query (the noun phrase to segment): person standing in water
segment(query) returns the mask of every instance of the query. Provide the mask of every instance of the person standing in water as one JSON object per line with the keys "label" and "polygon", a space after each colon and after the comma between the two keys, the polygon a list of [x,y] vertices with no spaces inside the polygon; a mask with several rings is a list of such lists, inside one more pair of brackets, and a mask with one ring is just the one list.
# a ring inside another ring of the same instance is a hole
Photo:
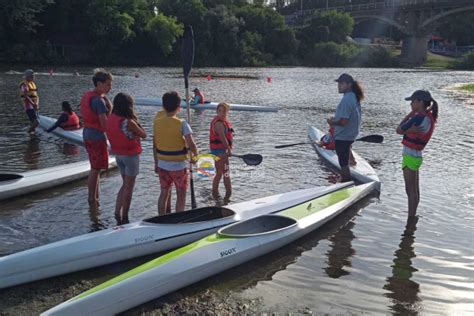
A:
{"label": "person standing in water", "polygon": [[423,161],[422,152],[432,136],[438,116],[438,103],[432,97],[429,91],[423,90],[418,90],[404,100],[411,101],[411,110],[400,123],[396,130],[398,134],[403,135],[402,166],[405,184],[405,188],[408,199],[408,217],[416,216],[417,208],[420,200],[419,179],[419,170]]}
{"label": "person standing in water", "polygon": [[338,84],[338,92],[344,95],[338,106],[334,117],[327,119],[327,123],[334,128],[335,149],[341,169],[341,182],[346,182],[351,181],[351,177],[349,163],[350,159],[352,160],[351,164],[355,164],[354,158],[351,159],[351,146],[359,134],[361,122],[361,107],[360,103],[364,97],[363,91],[359,83],[350,75],[343,73],[336,81]]}
{"label": "person standing in water", "polygon": [[20,93],[23,103],[24,110],[27,115],[30,122],[30,128],[28,129],[28,133],[33,133],[38,125],[38,117],[39,103],[39,99],[37,91],[37,87],[34,81],[34,71],[31,69],[27,69],[24,73],[24,80],[20,82],[19,86],[20,88]]}
{"label": "person standing in water", "polygon": [[210,125],[210,153],[221,158],[217,161],[215,161],[216,173],[213,180],[212,191],[214,198],[219,197],[219,186],[221,178],[223,177],[224,186],[226,190],[225,199],[229,199],[232,193],[230,173],[229,158],[232,154],[233,136],[234,132],[232,125],[228,119],[228,114],[230,110],[230,105],[224,102],[220,102],[217,107],[217,114],[212,121]]}
{"label": "person standing in water", "polygon": [[131,203],[136,176],[139,174],[139,156],[142,151],[140,139],[146,138],[146,133],[139,123],[138,118],[134,110],[134,101],[132,97],[125,93],[118,93],[113,100],[113,110],[107,121],[107,134],[111,147],[111,152],[116,155],[116,160],[123,182],[118,192],[116,202],[115,215],[118,225],[129,223],[128,215]]}

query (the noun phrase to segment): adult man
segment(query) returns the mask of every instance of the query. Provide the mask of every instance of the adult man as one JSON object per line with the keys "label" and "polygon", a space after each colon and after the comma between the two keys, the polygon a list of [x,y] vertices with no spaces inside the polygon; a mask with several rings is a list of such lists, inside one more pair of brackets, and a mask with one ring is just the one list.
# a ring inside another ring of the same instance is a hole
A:
{"label": "adult man", "polygon": [[38,120],[39,98],[37,92],[37,88],[34,79],[34,73],[32,69],[27,69],[24,73],[24,80],[20,82],[20,86],[21,96],[23,103],[24,109],[30,121],[30,128],[28,129],[28,133],[33,133],[38,125]]}
{"label": "adult man", "polygon": [[107,119],[112,110],[112,103],[106,94],[111,90],[113,77],[110,73],[103,69],[97,69],[92,79],[95,88],[85,93],[81,100],[81,112],[84,122],[83,137],[85,146],[88,153],[91,169],[88,180],[88,199],[89,203],[92,208],[97,208],[99,204],[99,186],[100,170],[108,168],[108,153],[106,133]]}
{"label": "adult man", "polygon": [[336,81],[338,84],[338,92],[344,94],[342,99],[337,107],[335,116],[328,119],[327,121],[330,126],[335,128],[334,136],[335,142],[335,148],[338,158],[339,164],[341,168],[341,182],[346,182],[351,180],[349,161],[351,153],[351,146],[357,137],[359,133],[361,121],[361,108],[360,103],[364,97],[363,91],[358,82],[354,80],[352,76],[348,74],[342,74]]}

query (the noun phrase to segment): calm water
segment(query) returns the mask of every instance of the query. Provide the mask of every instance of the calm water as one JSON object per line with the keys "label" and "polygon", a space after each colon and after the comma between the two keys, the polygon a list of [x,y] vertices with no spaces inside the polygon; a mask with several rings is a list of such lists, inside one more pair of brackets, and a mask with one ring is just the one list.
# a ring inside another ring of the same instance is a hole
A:
{"label": "calm water", "polygon": [[[357,143],[354,148],[374,166],[382,182],[382,195],[364,200],[318,231],[278,251],[182,290],[175,294],[140,307],[127,313],[159,311],[159,302],[178,304],[189,295],[198,295],[210,288],[217,297],[231,293],[234,300],[259,299],[258,312],[305,312],[337,314],[388,314],[474,314],[474,230],[473,157],[474,135],[470,128],[474,110],[442,88],[447,85],[474,80],[473,72],[451,72],[373,69],[324,69],[294,68],[254,69],[196,69],[190,85],[199,87],[210,100],[278,106],[279,113],[258,113],[232,112],[231,118],[236,128],[235,153],[261,153],[265,161],[256,168],[245,167],[239,160],[232,160],[234,193],[231,203],[258,197],[334,182],[335,174],[317,156],[310,146],[274,149],[275,144],[305,141],[308,124],[326,128],[325,120],[333,111],[340,98],[334,80],[342,71],[348,71],[362,82],[368,94],[363,106],[363,134],[383,134],[385,139],[384,145]],[[101,210],[90,214],[87,203],[87,190],[85,180],[1,203],[0,218],[0,256],[115,225],[113,213],[116,193],[120,184],[119,175],[115,169],[101,179]],[[84,149],[70,145],[42,131],[33,136],[28,136],[26,117],[19,105],[17,87],[21,77],[5,68],[0,71],[0,171],[24,171],[87,159]],[[425,162],[421,171],[421,201],[418,222],[407,222],[406,200],[400,166],[401,149],[400,138],[394,131],[398,123],[409,110],[409,104],[402,99],[418,88],[430,89],[441,106],[439,123],[425,154]],[[37,314],[109,278],[153,257],[151,256],[0,291],[0,314]],[[48,77],[46,68],[37,76],[42,114],[56,116],[60,113],[60,104],[64,99],[78,105],[82,93],[91,86],[91,68],[63,68],[56,69],[57,75]],[[115,76],[112,96],[121,91],[140,97],[158,97],[168,90],[184,92],[180,69],[134,68],[111,68]],[[133,221],[156,215],[156,203],[159,192],[159,182],[153,171],[151,142],[149,138],[145,143],[130,215]],[[192,113],[192,124],[199,147],[203,150],[207,148],[208,127],[214,113]],[[195,183],[199,207],[212,204],[209,179],[197,179]],[[147,132],[151,133],[152,119],[157,109],[153,107],[139,107],[138,112]],[[223,78],[207,81],[205,76],[209,73]],[[76,69],[83,75],[78,77],[70,75]],[[272,83],[265,82],[268,75],[274,79]]]}

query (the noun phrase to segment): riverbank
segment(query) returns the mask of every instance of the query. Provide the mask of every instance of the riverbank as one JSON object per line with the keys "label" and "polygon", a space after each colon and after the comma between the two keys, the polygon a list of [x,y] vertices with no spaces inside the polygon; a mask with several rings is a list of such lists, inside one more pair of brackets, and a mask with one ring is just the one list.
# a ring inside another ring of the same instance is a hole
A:
{"label": "riverbank", "polygon": [[458,83],[456,84],[447,86],[443,88],[443,90],[447,91],[451,94],[457,99],[462,101],[462,102],[470,107],[474,107],[474,83]]}

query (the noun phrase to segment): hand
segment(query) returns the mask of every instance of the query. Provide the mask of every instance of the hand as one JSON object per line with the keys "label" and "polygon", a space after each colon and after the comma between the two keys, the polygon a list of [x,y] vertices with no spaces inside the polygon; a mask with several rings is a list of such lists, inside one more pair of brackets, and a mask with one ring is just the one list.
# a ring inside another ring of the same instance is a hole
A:
{"label": "hand", "polygon": [[416,126],[415,125],[411,126],[408,130],[407,128],[406,133],[422,133],[423,131],[421,127],[420,126]]}
{"label": "hand", "polygon": [[159,173],[159,169],[156,160],[154,164],[155,165],[155,169],[154,167],[155,170],[155,173],[158,174]]}
{"label": "hand", "polygon": [[227,157],[231,157],[232,156],[232,152],[231,148],[227,148],[225,153]]}
{"label": "hand", "polygon": [[327,119],[327,123],[331,126],[334,125],[334,117],[331,117]]}

